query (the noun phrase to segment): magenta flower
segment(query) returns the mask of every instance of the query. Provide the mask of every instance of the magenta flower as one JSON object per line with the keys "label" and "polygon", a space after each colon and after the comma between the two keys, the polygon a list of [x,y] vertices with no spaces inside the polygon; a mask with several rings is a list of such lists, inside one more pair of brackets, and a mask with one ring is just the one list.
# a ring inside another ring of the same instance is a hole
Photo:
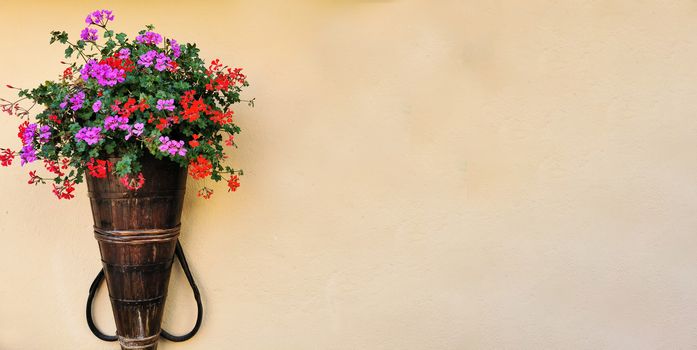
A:
{"label": "magenta flower", "polygon": [[93,145],[99,142],[101,138],[101,134],[102,127],[83,127],[76,133],[75,138],[78,141],[85,141],[89,145]]}
{"label": "magenta flower", "polygon": [[75,111],[79,110],[83,105],[85,98],[85,94],[83,91],[79,91],[79,92],[71,96],[66,96],[65,100],[60,104],[60,108],[64,109],[68,106],[68,101],[71,105],[71,109]]}
{"label": "magenta flower", "polygon": [[20,153],[21,164],[22,166],[28,163],[30,163],[37,160],[36,150],[31,145],[27,145],[23,147],[22,148],[19,153]]}
{"label": "magenta flower", "polygon": [[168,63],[172,60],[163,53],[161,53],[157,55],[155,66],[155,70],[162,71],[166,69]]}
{"label": "magenta flower", "polygon": [[92,106],[93,111],[96,113],[97,113],[101,110],[102,102],[101,100],[96,100]]}
{"label": "magenta flower", "polygon": [[27,125],[27,126],[24,130],[21,136],[22,144],[25,145],[30,145],[33,141],[37,131],[38,125],[34,123],[31,123]]}
{"label": "magenta flower", "polygon": [[39,142],[44,143],[48,142],[51,136],[51,130],[50,126],[46,125],[42,125],[39,130]]}
{"label": "magenta flower", "polygon": [[161,43],[163,39],[161,35],[157,33],[150,31],[149,31],[145,33],[137,36],[135,40],[141,43],[148,45],[157,45]]}
{"label": "magenta flower", "polygon": [[129,140],[132,136],[141,136],[144,130],[144,123],[135,123],[131,128],[129,128],[128,133],[125,137],[125,140]]}
{"label": "magenta flower", "polygon": [[186,156],[187,151],[184,147],[184,141],[169,140],[171,139],[165,136],[161,136],[158,140],[162,143],[158,148],[160,151],[168,153],[172,155]]}
{"label": "magenta flower", "polygon": [[174,39],[169,39],[169,44],[172,51],[172,56],[174,60],[178,59],[179,58],[181,54],[181,50],[180,46],[176,40]]}
{"label": "magenta flower", "polygon": [[86,16],[85,22],[89,25],[93,24],[104,25],[109,21],[114,21],[114,16],[110,10],[96,10]]}
{"label": "magenta flower", "polygon": [[138,64],[143,66],[146,67],[150,67],[153,63],[153,61],[157,55],[157,51],[153,50],[150,50],[144,54],[139,57]]}
{"label": "magenta flower", "polygon": [[124,49],[119,50],[118,54],[118,58],[121,59],[128,59],[130,56],[130,49],[126,48],[122,48]]}
{"label": "magenta flower", "polygon": [[164,110],[173,111],[175,108],[173,99],[164,100],[160,98],[157,102],[157,104],[156,108],[159,110]]}
{"label": "magenta flower", "polygon": [[115,115],[113,116],[109,116],[105,118],[104,125],[104,130],[114,130],[118,129],[123,130],[127,130],[131,127],[128,126],[128,117],[124,117]]}
{"label": "magenta flower", "polygon": [[61,109],[65,109],[68,108],[68,104],[71,104],[71,109],[75,111],[76,111],[81,108],[85,98],[85,93],[81,91],[83,95],[79,95],[80,93],[70,96],[72,95],[67,95],[63,100],[60,105]]}
{"label": "magenta flower", "polygon": [[80,71],[82,79],[87,82],[91,78],[95,78],[100,86],[114,86],[118,83],[125,81],[125,72],[123,69],[113,68],[106,63],[102,64],[98,63],[95,59],[90,59]]}
{"label": "magenta flower", "polygon": [[87,41],[95,41],[99,38],[97,34],[98,30],[96,28],[92,28],[86,27],[81,32],[80,36],[82,40]]}

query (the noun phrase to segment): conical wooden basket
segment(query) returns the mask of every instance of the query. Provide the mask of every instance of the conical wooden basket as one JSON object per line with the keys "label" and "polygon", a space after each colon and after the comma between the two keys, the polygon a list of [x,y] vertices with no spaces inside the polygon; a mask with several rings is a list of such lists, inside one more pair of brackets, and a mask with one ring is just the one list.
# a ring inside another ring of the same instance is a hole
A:
{"label": "conical wooden basket", "polygon": [[[86,176],[94,222],[94,231],[99,247],[117,330],[118,339],[122,349],[155,350],[160,337],[161,325],[175,249],[180,230],[180,221],[187,177],[186,169],[170,161],[146,157],[142,162],[142,172],[146,180],[142,188],[136,191],[129,190],[120,183],[116,175],[110,174],[104,179]],[[111,163],[116,164],[119,158],[111,158]]]}

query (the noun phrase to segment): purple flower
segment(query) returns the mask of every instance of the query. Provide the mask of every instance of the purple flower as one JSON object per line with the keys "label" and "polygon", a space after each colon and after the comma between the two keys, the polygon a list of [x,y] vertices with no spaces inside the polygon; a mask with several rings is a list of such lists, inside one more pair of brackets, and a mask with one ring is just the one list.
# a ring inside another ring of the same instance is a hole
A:
{"label": "purple flower", "polygon": [[169,41],[170,47],[172,51],[172,55],[175,60],[179,58],[181,54],[181,50],[180,46],[176,40],[174,39],[169,39]]}
{"label": "purple flower", "polygon": [[98,30],[96,28],[92,28],[86,27],[81,32],[80,36],[82,40],[87,41],[95,41],[99,38],[97,34]]}
{"label": "purple flower", "polygon": [[97,113],[101,110],[102,102],[101,100],[96,100],[92,106],[93,111],[96,113]]}
{"label": "purple flower", "polygon": [[136,37],[136,41],[148,45],[152,44],[153,45],[157,45],[161,43],[163,39],[161,35],[157,33],[150,31],[146,32],[146,33],[139,35]]}
{"label": "purple flower", "polygon": [[83,91],[79,91],[68,99],[71,105],[71,110],[76,111],[82,108],[85,98],[85,94]]}
{"label": "purple flower", "polygon": [[118,54],[118,58],[121,59],[126,59],[130,57],[130,49],[126,48],[122,48],[124,49],[119,50]]}
{"label": "purple flower", "polygon": [[173,111],[175,108],[173,99],[164,100],[160,98],[157,102],[157,104],[156,108],[159,110],[164,110]]}
{"label": "purple flower", "polygon": [[46,125],[42,125],[39,130],[39,142],[44,143],[48,142],[51,136],[51,130],[50,126]]}
{"label": "purple flower", "polygon": [[162,143],[158,148],[160,151],[168,153],[172,155],[186,156],[187,151],[184,147],[184,141],[169,140],[171,139],[165,136],[161,136],[158,140]]}
{"label": "purple flower", "polygon": [[100,134],[102,129],[101,127],[83,127],[76,133],[75,138],[78,141],[85,141],[89,145],[93,145],[99,142],[101,138]]}
{"label": "purple flower", "polygon": [[28,163],[30,163],[37,160],[36,151],[31,145],[27,145],[23,147],[22,148],[19,153],[20,153],[21,164],[22,166]]}
{"label": "purple flower", "polygon": [[139,136],[143,133],[144,127],[144,123],[135,123],[133,127],[133,134]]}
{"label": "purple flower", "polygon": [[72,95],[66,95],[63,102],[61,103],[60,104],[60,108],[63,109],[67,108],[67,107],[69,103],[71,104],[71,108],[72,110],[76,111],[81,108],[82,108],[84,101],[85,97],[85,93],[83,91],[79,91],[79,92],[71,96]]}
{"label": "purple flower", "polygon": [[107,21],[114,21],[114,16],[110,10],[97,10],[87,15],[85,21],[88,25],[95,24],[106,24]]}
{"label": "purple flower", "polygon": [[129,140],[132,136],[141,136],[144,130],[144,123],[135,123],[129,130],[128,134],[125,136],[125,140]]}
{"label": "purple flower", "polygon": [[109,116],[105,118],[104,125],[104,130],[114,130],[118,129],[123,130],[127,130],[130,128],[127,123],[128,123],[128,117],[115,115],[113,116]]}
{"label": "purple flower", "polygon": [[33,141],[37,131],[38,125],[34,123],[29,123],[31,124],[28,124],[21,136],[22,142],[25,145],[30,145]]}
{"label": "purple flower", "polygon": [[123,69],[113,68],[107,64],[100,64],[94,59],[90,59],[83,67],[80,71],[82,79],[87,82],[91,78],[95,78],[100,86],[113,86],[124,81],[125,81],[125,72]]}
{"label": "purple flower", "polygon": [[172,60],[163,53],[161,53],[157,55],[155,67],[156,70],[161,71],[165,70],[167,68],[167,64]]}
{"label": "purple flower", "polygon": [[139,57],[138,64],[139,64],[146,67],[150,67],[153,63],[153,61],[157,55],[157,51],[153,50],[150,50],[144,54]]}

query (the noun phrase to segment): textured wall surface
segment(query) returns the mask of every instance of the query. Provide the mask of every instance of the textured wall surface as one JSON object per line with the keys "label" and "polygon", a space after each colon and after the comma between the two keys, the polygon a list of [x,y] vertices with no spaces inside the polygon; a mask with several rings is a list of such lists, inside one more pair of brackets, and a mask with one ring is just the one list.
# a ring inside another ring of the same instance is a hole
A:
{"label": "textured wall surface", "polygon": [[[697,157],[697,4],[693,1],[306,1],[287,2],[247,1],[118,1],[110,5],[71,1],[3,1],[0,5],[0,82],[29,87],[59,74],[61,47],[48,45],[48,31],[62,28],[77,36],[87,12],[103,5],[116,11],[115,27],[133,34],[147,22],[180,41],[198,41],[204,56],[245,68],[252,85],[246,96],[257,98],[257,108],[237,107],[237,121],[244,131],[230,160],[246,171],[239,192],[227,195],[221,183],[211,201],[198,200],[191,191],[186,199],[182,239],[203,294],[207,314],[198,337],[185,344],[162,343],[161,349],[339,350],[372,349],[697,349]],[[89,284],[100,266],[84,186],[70,203],[54,200],[48,188],[27,186],[27,168],[0,168],[0,350],[117,349],[94,338],[84,323],[83,307]],[[187,331],[195,317],[195,308],[180,270],[173,277],[165,327],[173,332]],[[15,120],[0,115],[0,144],[17,147]],[[114,329],[105,293],[98,295],[98,324],[108,331]]]}

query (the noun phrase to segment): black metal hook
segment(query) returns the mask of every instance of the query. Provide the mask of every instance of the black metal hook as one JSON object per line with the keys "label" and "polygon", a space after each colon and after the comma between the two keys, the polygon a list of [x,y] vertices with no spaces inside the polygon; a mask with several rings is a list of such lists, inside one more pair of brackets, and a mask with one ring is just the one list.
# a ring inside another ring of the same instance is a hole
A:
{"label": "black metal hook", "polygon": [[[175,251],[175,255],[179,261],[181,266],[192,289],[193,294],[197,304],[197,319],[192,331],[180,336],[173,335],[163,329],[160,335],[164,339],[175,342],[182,342],[191,339],[198,331],[201,325],[203,313],[203,307],[199,290],[190,271],[181,243],[177,240]],[[118,340],[117,335],[107,335],[100,331],[94,323],[92,315],[92,306],[94,297],[104,279],[104,272],[102,268],[95,278],[90,287],[86,305],[86,315],[87,323],[92,333],[101,340],[111,342]]]}

